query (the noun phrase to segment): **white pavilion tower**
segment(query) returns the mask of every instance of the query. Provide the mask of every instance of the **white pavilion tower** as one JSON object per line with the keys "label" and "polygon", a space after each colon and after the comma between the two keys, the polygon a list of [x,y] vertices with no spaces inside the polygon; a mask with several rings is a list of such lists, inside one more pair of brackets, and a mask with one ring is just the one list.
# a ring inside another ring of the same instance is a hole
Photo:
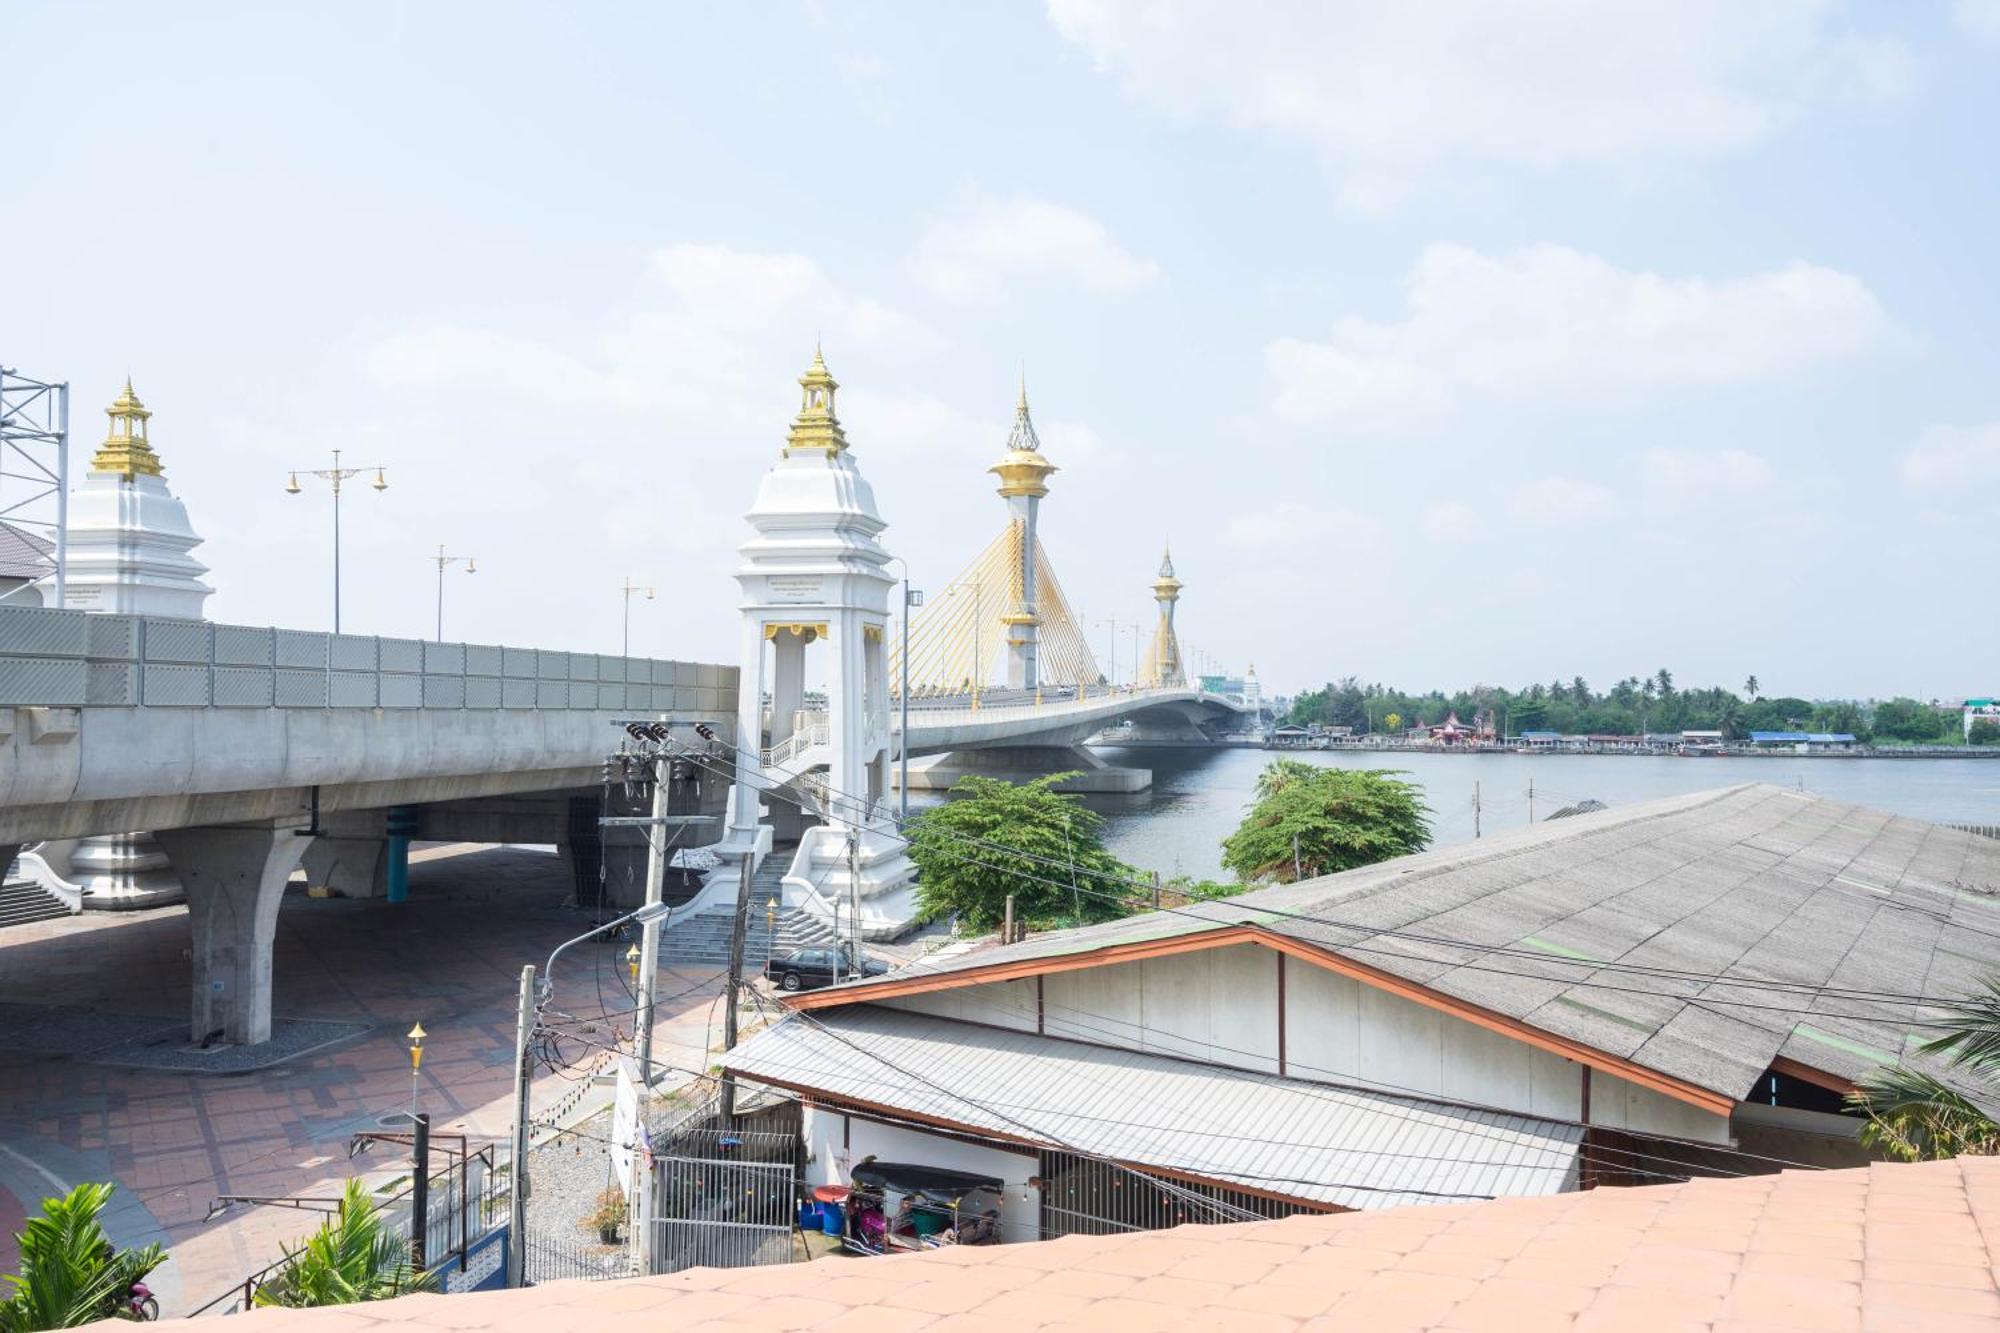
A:
{"label": "white pavilion tower", "polygon": [[[907,923],[914,872],[883,803],[891,744],[886,643],[892,559],[877,539],[887,526],[877,512],[873,491],[856,466],[835,411],[836,384],[818,351],[800,383],[803,397],[780,458],[764,476],[747,519],[756,532],[741,548],[742,631],[738,731],[738,781],[732,793],[723,867],[710,877],[713,900],[732,899],[740,854],[768,855],[773,839],[764,817],[786,825],[789,801],[802,800],[815,823],[804,829],[785,882],[785,909],[832,919],[842,937],[887,935]],[[827,690],[825,712],[804,710],[808,646],[818,644],[814,671]]]}

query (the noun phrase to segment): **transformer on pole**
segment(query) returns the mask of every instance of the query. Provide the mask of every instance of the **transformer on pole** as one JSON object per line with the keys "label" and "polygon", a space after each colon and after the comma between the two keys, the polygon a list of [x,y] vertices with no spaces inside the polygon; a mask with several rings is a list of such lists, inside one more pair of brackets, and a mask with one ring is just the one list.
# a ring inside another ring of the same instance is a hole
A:
{"label": "transformer on pole", "polygon": [[45,565],[53,576],[54,607],[66,608],[67,582],[69,384],[37,381],[6,367],[0,367],[0,522],[26,532],[39,529],[40,540],[27,543],[37,547],[36,563]]}

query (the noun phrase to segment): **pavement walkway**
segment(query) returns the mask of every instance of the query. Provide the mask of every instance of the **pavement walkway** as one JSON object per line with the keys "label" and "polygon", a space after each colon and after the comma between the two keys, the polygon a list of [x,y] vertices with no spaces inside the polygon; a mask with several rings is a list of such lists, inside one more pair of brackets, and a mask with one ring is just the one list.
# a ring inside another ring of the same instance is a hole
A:
{"label": "pavement walkway", "polygon": [[[156,1239],[172,1248],[172,1260],[153,1283],[167,1315],[192,1310],[280,1255],[282,1245],[313,1228],[314,1215],[280,1207],[236,1207],[210,1223],[205,1216],[217,1194],[331,1195],[349,1173],[395,1174],[398,1163],[385,1148],[349,1162],[348,1137],[411,1105],[412,1085],[405,1033],[419,1021],[429,1033],[417,1095],[437,1131],[503,1137],[509,1125],[518,970],[590,926],[593,916],[560,906],[569,884],[555,855],[533,848],[445,846],[413,853],[411,900],[403,904],[287,896],[279,917],[274,973],[276,1016],[368,1025],[358,1037],[276,1067],[237,1076],[112,1067],[56,1053],[0,1049],[0,1272],[13,1268],[15,1230],[42,1197],[84,1180],[113,1180],[119,1187],[109,1225],[120,1244]],[[184,907],[138,913],[76,917],[0,931],[0,1004],[88,1007],[129,1026],[128,1014],[186,1018],[191,948]],[[578,945],[558,964],[555,1006],[579,1017],[612,1015],[563,1044],[566,1057],[588,1058],[587,1042],[610,1042],[631,1027],[623,943]],[[703,1070],[720,1038],[719,971],[662,972],[656,1050],[664,1063]],[[544,1075],[535,1086],[537,1118],[575,1088],[573,1076]],[[588,1091],[569,1111],[589,1115],[596,1094]]]}

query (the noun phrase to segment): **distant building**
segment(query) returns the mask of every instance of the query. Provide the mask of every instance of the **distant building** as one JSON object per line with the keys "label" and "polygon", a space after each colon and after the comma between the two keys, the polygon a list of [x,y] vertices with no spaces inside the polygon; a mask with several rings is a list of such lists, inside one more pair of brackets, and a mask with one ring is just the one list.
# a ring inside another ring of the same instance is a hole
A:
{"label": "distant building", "polygon": [[0,603],[41,605],[41,595],[33,585],[48,574],[53,564],[54,545],[42,537],[0,520]]}
{"label": "distant building", "polygon": [[1750,733],[1751,744],[1757,748],[1766,749],[1791,748],[1803,753],[1851,748],[1858,743],[1856,736],[1849,733],[1812,733],[1800,731],[1754,731]]}
{"label": "distant building", "polygon": [[1961,704],[1963,734],[1965,739],[1969,740],[1974,722],[1981,719],[1988,719],[2000,725],[2000,699],[1992,698],[1967,698]]}

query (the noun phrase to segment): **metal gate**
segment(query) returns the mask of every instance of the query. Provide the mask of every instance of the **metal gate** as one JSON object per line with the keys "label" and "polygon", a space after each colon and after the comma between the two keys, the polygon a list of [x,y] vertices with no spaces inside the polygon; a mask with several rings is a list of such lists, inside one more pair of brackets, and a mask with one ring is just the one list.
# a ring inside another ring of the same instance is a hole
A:
{"label": "metal gate", "polygon": [[798,1198],[795,1173],[798,1141],[791,1135],[702,1128],[682,1130],[654,1146],[651,1197],[648,1201],[646,1272],[658,1275],[692,1267],[737,1267],[791,1262],[795,1257],[793,1232]]}

